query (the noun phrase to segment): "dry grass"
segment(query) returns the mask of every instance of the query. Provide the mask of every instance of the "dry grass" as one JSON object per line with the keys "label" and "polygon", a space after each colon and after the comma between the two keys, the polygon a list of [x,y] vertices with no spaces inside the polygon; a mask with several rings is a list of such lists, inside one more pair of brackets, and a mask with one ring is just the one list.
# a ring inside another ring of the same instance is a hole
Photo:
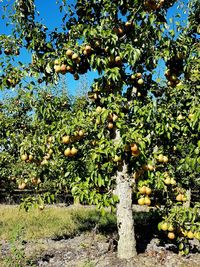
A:
{"label": "dry grass", "polygon": [[[26,240],[35,239],[65,235],[70,236],[74,234],[78,229],[80,225],[77,221],[73,219],[73,210],[69,208],[68,209],[64,207],[58,208],[50,207],[46,208],[42,211],[38,209],[33,209],[28,212],[19,209],[19,206],[14,206],[0,205],[0,239],[8,240],[12,231],[17,225],[24,230],[24,237]],[[77,208],[76,211],[77,213],[87,217],[91,211],[86,209]]]}
{"label": "dry grass", "polygon": [[[116,217],[108,212],[106,212],[105,216],[101,216],[100,212],[96,211],[94,207],[73,206],[69,207],[65,207],[51,206],[47,207],[43,210],[36,209],[32,209],[28,212],[19,209],[19,206],[0,205],[0,266],[5,267],[22,266],[36,266],[28,263],[29,261],[38,257],[44,251],[48,249],[48,244],[44,242],[45,238],[55,238],[72,237],[85,231],[89,231],[97,225],[99,230],[105,232],[112,231],[116,226]],[[13,251],[9,250],[11,252],[7,252],[5,257],[5,245],[15,249]],[[23,244],[27,244],[25,251]],[[17,265],[19,261],[21,265]]]}
{"label": "dry grass", "polygon": [[28,212],[19,209],[19,206],[0,205],[0,240],[9,240],[13,231],[18,225],[20,229],[23,229],[23,235],[25,240],[30,240],[50,237],[69,236],[73,236],[78,233],[87,230],[89,230],[94,227],[97,222],[102,228],[115,224],[115,220],[114,216],[108,214],[104,217],[101,217],[99,212],[97,212],[94,208],[76,207],[57,207],[51,206],[46,208],[42,211],[38,209],[33,209]]}

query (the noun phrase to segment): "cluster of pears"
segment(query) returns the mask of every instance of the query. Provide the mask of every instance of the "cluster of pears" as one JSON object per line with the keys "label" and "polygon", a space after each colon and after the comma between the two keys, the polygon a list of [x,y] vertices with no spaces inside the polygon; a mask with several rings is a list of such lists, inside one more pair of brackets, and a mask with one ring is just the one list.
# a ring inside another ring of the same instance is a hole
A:
{"label": "cluster of pears", "polygon": [[6,73],[2,75],[2,78],[5,80],[7,87],[14,87],[18,84],[20,83],[22,76],[20,71],[13,67],[11,68],[9,68],[6,72]]}
{"label": "cluster of pears", "polygon": [[114,113],[110,113],[108,117],[108,126],[107,124],[108,129],[113,129],[114,127],[114,125],[116,121],[118,118],[118,116]]}
{"label": "cluster of pears", "polygon": [[138,190],[141,195],[143,195],[142,197],[138,199],[138,204],[141,205],[151,205],[151,198],[150,200],[149,196],[152,192],[152,189],[151,188],[146,186],[141,186],[143,187],[139,187]]}
{"label": "cluster of pears", "polygon": [[77,80],[79,79],[79,75],[77,74],[82,74],[86,73],[89,67],[87,60],[86,60],[88,56],[92,53],[92,47],[89,45],[85,45],[83,48],[82,46],[81,55],[77,52],[75,52],[71,49],[70,48],[66,50],[65,55],[64,57],[60,59],[56,59],[54,62],[54,71],[59,74],[60,73],[64,75],[65,74],[68,72],[74,75],[74,79]]}
{"label": "cluster of pears", "polygon": [[133,20],[127,20],[126,22],[118,24],[117,26],[114,26],[113,30],[115,34],[119,37],[121,37],[129,31],[133,29],[135,25]]}
{"label": "cluster of pears", "polygon": [[[163,221],[158,224],[158,229],[163,231],[166,232],[169,239],[175,239],[175,233],[176,231],[177,235],[182,237],[183,236],[189,239],[192,239],[197,238],[195,239],[200,240],[200,233],[197,228],[195,231],[194,229],[186,230],[181,227],[174,226],[174,223],[165,221]],[[184,246],[184,244],[180,243],[179,246],[179,250],[183,250]]]}
{"label": "cluster of pears", "polygon": [[33,156],[34,155],[25,153],[21,155],[21,160],[27,162],[31,162],[33,160]]}
{"label": "cluster of pears", "polygon": [[[20,180],[18,183],[18,189],[22,190],[26,188],[28,183],[28,179],[26,178],[27,179]],[[41,183],[41,179],[36,177],[31,177],[31,183],[35,186],[39,185]]]}
{"label": "cluster of pears", "polygon": [[180,81],[175,73],[172,73],[170,69],[167,69],[165,73],[165,76],[167,80],[168,80],[167,85],[171,87],[176,87],[180,82]]}
{"label": "cluster of pears", "polygon": [[135,143],[130,145],[131,155],[134,157],[138,157],[140,155],[140,151],[137,144]]}
{"label": "cluster of pears", "polygon": [[167,185],[176,185],[176,180],[173,178],[171,178],[168,172],[165,172],[164,175],[164,183]]}
{"label": "cluster of pears", "polygon": [[161,163],[168,163],[169,160],[168,157],[162,154],[159,154],[157,158],[157,161]]}
{"label": "cluster of pears", "polygon": [[[28,179],[23,179],[25,180],[21,180],[18,184],[18,189],[22,190],[26,188],[27,187]],[[31,180],[31,183],[35,186],[39,185],[41,183],[41,179],[37,177],[31,177],[30,182]]]}
{"label": "cluster of pears", "polygon": [[48,164],[48,160],[50,159],[53,152],[54,151],[50,148],[43,158],[43,159],[40,164],[43,165],[47,165]]}
{"label": "cluster of pears", "polygon": [[4,50],[4,54],[7,55],[14,55],[18,56],[20,53],[19,48],[14,48],[16,49],[10,48],[5,48]]}
{"label": "cluster of pears", "polygon": [[[128,77],[128,81],[127,81],[130,85],[130,86],[127,90],[126,96],[127,94],[127,99],[130,100],[135,96],[141,97],[140,96],[142,95],[139,89],[144,85],[144,80],[142,76],[142,73],[138,72],[138,73],[133,74]],[[143,92],[144,94],[144,91]]]}
{"label": "cluster of pears", "polygon": [[[115,125],[115,123],[118,118],[117,114],[113,113],[109,113],[107,119],[108,122],[107,127],[109,130],[113,129]],[[100,114],[105,111],[107,110],[103,107],[103,109],[101,106],[97,106],[96,110],[96,114]],[[97,117],[95,122],[97,125],[101,124],[101,119],[98,117]]]}
{"label": "cluster of pears", "polygon": [[115,55],[117,56],[111,55],[108,57],[108,66],[109,68],[118,67],[122,65],[122,59],[120,55]]}
{"label": "cluster of pears", "polygon": [[[52,153],[53,155],[53,150],[50,148],[44,156],[41,162],[40,161],[40,165],[47,165],[48,163],[49,158],[50,160]],[[26,162],[29,163],[33,162],[35,160],[33,154],[29,154],[25,153],[21,155],[21,160]]]}
{"label": "cluster of pears", "polygon": [[69,147],[64,150],[64,155],[67,157],[75,156],[78,152],[78,149],[74,147],[70,148]]}
{"label": "cluster of pears", "polygon": [[171,56],[167,62],[166,61],[167,69],[165,73],[165,76],[167,80],[168,80],[167,85],[174,88],[175,87],[182,83],[180,82],[179,77],[183,71],[183,58],[185,58],[185,53],[183,52],[177,51],[176,50],[175,55]]}
{"label": "cluster of pears", "polygon": [[[81,130],[77,131],[76,135],[72,136],[68,135],[64,135],[62,138],[62,143],[65,144],[69,144],[75,141],[80,140],[80,138],[83,138],[85,134],[84,130],[80,129]],[[77,155],[78,151],[78,149],[77,148],[73,146],[72,148],[69,147],[64,150],[64,155],[67,157],[71,157]]]}
{"label": "cluster of pears", "polygon": [[182,228],[181,227],[180,232],[181,234],[189,239],[192,239],[197,238],[195,239],[200,240],[200,233],[197,228],[196,230],[194,229],[192,229],[186,230]]}
{"label": "cluster of pears", "polygon": [[165,231],[167,231],[167,234],[168,238],[172,240],[175,239],[175,232],[174,234],[175,228],[172,223],[169,223],[165,221],[162,221],[158,226],[160,230]]}
{"label": "cluster of pears", "polygon": [[135,85],[140,85],[140,86],[144,84],[144,81],[142,77],[142,73],[138,72],[140,73],[132,74],[130,77],[131,81],[133,81]]}
{"label": "cluster of pears", "polygon": [[187,201],[187,196],[186,198],[185,194],[180,193],[176,196],[176,200],[179,202],[183,202]]}
{"label": "cluster of pears", "polygon": [[133,173],[133,177],[134,181],[141,177],[144,173],[144,171],[153,171],[155,170],[155,166],[151,165],[153,164],[147,163],[149,164],[145,164],[142,166],[143,167]]}

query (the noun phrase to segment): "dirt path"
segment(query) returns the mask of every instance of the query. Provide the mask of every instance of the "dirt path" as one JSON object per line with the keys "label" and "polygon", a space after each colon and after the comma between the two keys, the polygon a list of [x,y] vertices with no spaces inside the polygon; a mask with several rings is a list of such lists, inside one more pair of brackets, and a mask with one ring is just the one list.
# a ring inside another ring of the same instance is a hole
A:
{"label": "dirt path", "polygon": [[[101,235],[95,235],[91,233],[86,233],[71,239],[55,241],[50,239],[41,241],[41,247],[46,248],[37,258],[35,262],[36,266],[41,267],[47,266],[50,267],[117,267],[186,267],[200,267],[200,255],[199,251],[186,257],[182,257],[169,250],[169,247],[174,248],[169,245],[161,246],[158,245],[158,240],[154,238],[148,245],[144,253],[140,253],[137,257],[127,262],[122,260],[117,259],[115,240],[109,239]],[[26,252],[33,250],[34,244],[29,243],[26,248]]]}

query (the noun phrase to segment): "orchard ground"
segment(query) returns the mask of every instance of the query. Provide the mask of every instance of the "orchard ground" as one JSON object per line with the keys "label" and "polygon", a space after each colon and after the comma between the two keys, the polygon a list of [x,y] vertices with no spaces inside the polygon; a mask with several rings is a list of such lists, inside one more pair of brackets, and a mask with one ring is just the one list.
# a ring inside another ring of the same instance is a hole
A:
{"label": "orchard ground", "polygon": [[22,267],[27,266],[43,266],[60,267],[64,266],[77,267],[90,267],[95,266],[102,267],[109,266],[113,267],[136,266],[167,266],[196,267],[200,265],[200,244],[196,241],[192,241],[192,249],[189,255],[186,257],[179,256],[173,243],[163,236],[162,243],[159,242],[158,236],[160,233],[157,229],[158,216],[150,208],[146,207],[133,206],[134,212],[138,255],[131,260],[121,260],[117,259],[116,247],[118,238],[117,234],[116,217],[107,211],[104,217],[92,206],[66,206],[61,204],[54,206],[47,206],[44,210],[34,209],[27,213],[23,210],[20,210],[18,205],[1,205],[0,208],[0,244],[1,249],[0,260],[0,266],[5,267],[18,266]]}

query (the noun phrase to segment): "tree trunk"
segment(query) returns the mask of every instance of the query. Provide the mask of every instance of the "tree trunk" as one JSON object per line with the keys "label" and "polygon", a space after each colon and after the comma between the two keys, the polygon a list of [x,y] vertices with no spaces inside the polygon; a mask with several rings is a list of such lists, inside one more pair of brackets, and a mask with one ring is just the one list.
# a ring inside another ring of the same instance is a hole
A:
{"label": "tree trunk", "polygon": [[118,246],[118,257],[121,259],[129,259],[137,255],[136,248],[136,244],[134,230],[134,223],[132,209],[132,189],[130,185],[130,178],[127,171],[127,166],[124,161],[122,167],[121,165],[121,170],[117,172],[116,181],[117,186],[116,187],[116,192],[119,198],[119,202],[117,206],[117,224],[119,237]]}

